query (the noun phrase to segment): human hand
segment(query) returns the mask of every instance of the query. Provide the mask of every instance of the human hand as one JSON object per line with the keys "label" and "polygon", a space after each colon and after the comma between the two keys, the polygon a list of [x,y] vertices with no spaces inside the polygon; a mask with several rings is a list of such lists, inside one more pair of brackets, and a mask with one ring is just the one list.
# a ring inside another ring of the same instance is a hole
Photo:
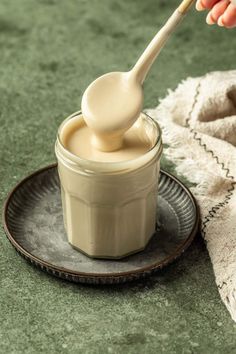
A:
{"label": "human hand", "polygon": [[206,21],[209,25],[212,25],[217,23],[218,25],[223,27],[230,28],[236,27],[236,0],[197,0],[196,7],[197,11],[209,10],[209,12],[207,16]]}

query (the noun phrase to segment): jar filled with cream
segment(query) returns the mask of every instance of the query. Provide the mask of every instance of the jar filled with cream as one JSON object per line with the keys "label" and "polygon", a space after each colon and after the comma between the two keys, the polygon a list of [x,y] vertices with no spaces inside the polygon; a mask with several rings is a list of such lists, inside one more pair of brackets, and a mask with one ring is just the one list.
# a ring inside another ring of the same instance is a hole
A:
{"label": "jar filled with cream", "polygon": [[73,247],[91,257],[100,258],[120,258],[144,249],[155,231],[156,221],[158,178],[160,169],[160,158],[162,150],[161,132],[157,123],[146,114],[142,113],[133,125],[126,132],[123,138],[122,147],[114,151],[102,151],[96,148],[90,143],[92,139],[91,131],[86,124],[81,112],[76,112],[66,119],[59,128],[55,149],[58,162],[58,170],[60,179],[64,222],[69,242]]}

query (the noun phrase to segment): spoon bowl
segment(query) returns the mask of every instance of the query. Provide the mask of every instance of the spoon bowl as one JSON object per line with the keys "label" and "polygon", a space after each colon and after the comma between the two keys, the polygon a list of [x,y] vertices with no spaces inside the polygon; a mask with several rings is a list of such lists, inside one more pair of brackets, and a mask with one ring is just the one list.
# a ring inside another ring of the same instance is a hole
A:
{"label": "spoon bowl", "polygon": [[89,85],[82,98],[82,110],[84,117],[84,119],[89,127],[99,133],[104,134],[108,133],[111,134],[115,132],[122,132],[131,127],[131,126],[138,117],[142,108],[143,102],[143,90],[141,85],[137,83],[130,73],[131,72],[110,72],[98,78]]}

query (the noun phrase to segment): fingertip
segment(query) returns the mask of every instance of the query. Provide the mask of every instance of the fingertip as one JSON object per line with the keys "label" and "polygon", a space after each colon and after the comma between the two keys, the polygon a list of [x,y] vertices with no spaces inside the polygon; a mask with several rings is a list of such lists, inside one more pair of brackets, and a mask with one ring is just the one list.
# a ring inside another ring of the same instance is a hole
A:
{"label": "fingertip", "polygon": [[235,27],[236,23],[236,7],[233,5],[231,4],[230,3],[222,16],[220,16],[219,21],[219,26],[223,26],[227,28],[231,28]]}
{"label": "fingertip", "polygon": [[206,18],[206,22],[208,25],[212,25],[216,23],[215,22],[212,18],[211,13],[208,13],[207,17]]}
{"label": "fingertip", "polygon": [[217,22],[218,26],[223,27],[224,27],[223,19],[223,15],[221,16],[220,16]]}
{"label": "fingertip", "polygon": [[205,8],[202,4],[201,0],[198,0],[195,6],[197,11],[204,11],[205,9]]}

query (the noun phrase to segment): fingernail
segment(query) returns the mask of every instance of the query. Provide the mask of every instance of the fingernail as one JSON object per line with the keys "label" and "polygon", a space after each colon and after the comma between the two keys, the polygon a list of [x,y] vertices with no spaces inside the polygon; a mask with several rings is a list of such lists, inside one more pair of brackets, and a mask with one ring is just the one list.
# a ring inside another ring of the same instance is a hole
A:
{"label": "fingernail", "polygon": [[217,23],[220,27],[224,27],[223,18],[222,17],[224,16],[220,16]]}
{"label": "fingernail", "polygon": [[196,9],[199,11],[204,11],[205,9],[206,8],[202,5],[201,1],[198,1],[196,4]]}
{"label": "fingernail", "polygon": [[208,25],[212,25],[215,24],[215,23],[212,18],[211,16],[211,12],[210,14],[209,12],[206,18],[206,22]]}

